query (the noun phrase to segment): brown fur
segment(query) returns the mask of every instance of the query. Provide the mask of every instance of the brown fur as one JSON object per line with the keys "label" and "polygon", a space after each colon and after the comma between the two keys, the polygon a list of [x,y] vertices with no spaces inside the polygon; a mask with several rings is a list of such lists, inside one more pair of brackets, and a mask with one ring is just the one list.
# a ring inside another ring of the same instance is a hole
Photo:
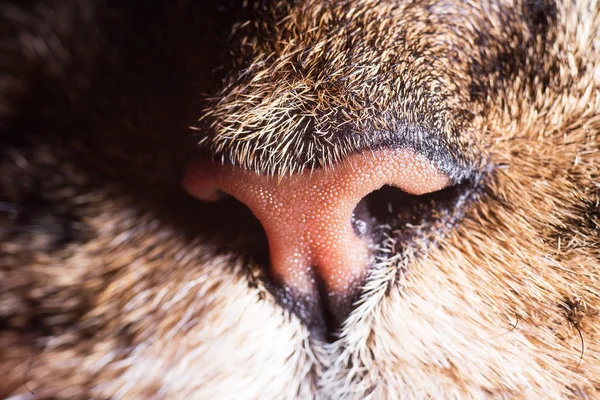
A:
{"label": "brown fur", "polygon": [[[0,395],[21,398],[408,398],[598,398],[600,390],[600,52],[600,10],[595,1],[440,1],[408,2],[359,0],[258,2],[240,10],[235,3],[203,2],[157,2],[126,6],[116,1],[0,1],[0,377]],[[409,140],[412,146],[444,148],[449,157],[433,150],[427,155],[459,183],[468,181],[473,189],[429,225],[409,225],[390,231],[356,308],[330,342],[323,341],[273,297],[264,271],[265,259],[256,249],[264,245],[251,216],[232,202],[210,205],[191,200],[179,187],[182,168],[191,157],[197,140],[203,153],[265,173],[280,175],[333,164],[348,154],[379,146],[400,145]]]}

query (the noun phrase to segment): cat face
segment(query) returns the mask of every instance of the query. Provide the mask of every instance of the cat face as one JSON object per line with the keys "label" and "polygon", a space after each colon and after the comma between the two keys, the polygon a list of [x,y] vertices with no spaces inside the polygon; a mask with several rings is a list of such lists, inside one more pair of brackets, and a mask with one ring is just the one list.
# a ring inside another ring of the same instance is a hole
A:
{"label": "cat face", "polygon": [[122,5],[92,1],[28,4],[4,2],[1,34],[6,71],[0,78],[0,337],[1,394],[25,395],[31,391],[42,398],[388,398],[578,397],[593,397],[600,384],[598,333],[600,234],[600,46],[600,17],[596,5],[587,2],[453,1],[406,2],[281,0],[270,2],[174,2]]}

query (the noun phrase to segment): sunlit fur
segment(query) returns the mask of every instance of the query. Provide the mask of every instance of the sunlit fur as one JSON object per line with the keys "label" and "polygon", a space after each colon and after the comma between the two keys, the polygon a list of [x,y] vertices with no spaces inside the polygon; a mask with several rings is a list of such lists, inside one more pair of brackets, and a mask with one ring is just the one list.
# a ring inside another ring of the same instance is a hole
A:
{"label": "sunlit fur", "polygon": [[[194,55],[195,40],[182,44],[173,38],[202,28],[190,23],[191,5],[150,18],[128,8],[121,20],[104,3],[87,1],[40,6],[0,0],[0,283],[0,396],[71,399],[83,398],[248,399],[317,398],[345,399],[600,398],[600,4],[592,0],[551,2],[489,1],[469,3],[461,1],[419,2],[354,0],[275,2],[249,9],[250,22],[233,27],[229,60],[215,89],[204,89],[202,78],[185,80],[207,58]],[[184,164],[197,143],[220,159],[271,174],[286,174],[330,164],[359,149],[369,148],[369,133],[394,131],[409,125],[448,148],[451,160],[428,155],[457,180],[477,176],[483,189],[470,201],[460,205],[453,223],[435,230],[414,226],[415,240],[400,244],[392,233],[381,245],[383,256],[372,270],[362,298],[333,343],[318,342],[295,316],[278,305],[263,283],[261,269],[241,253],[244,231],[229,235],[236,215],[219,220],[199,216],[209,207],[186,197],[177,187]],[[171,31],[127,58],[109,49],[119,31],[108,27],[147,17],[148,23],[130,42],[134,48],[160,28]],[[158,84],[169,74],[183,76],[180,86]],[[209,100],[174,101],[189,92]]]}

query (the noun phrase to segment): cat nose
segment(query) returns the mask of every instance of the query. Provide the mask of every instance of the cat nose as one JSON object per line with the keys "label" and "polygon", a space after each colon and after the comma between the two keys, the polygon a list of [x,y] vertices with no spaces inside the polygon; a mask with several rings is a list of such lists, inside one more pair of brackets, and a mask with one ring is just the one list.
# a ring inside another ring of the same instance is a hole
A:
{"label": "cat nose", "polygon": [[358,235],[352,225],[353,212],[362,198],[385,185],[395,186],[410,194],[418,195],[439,190],[448,185],[449,178],[424,157],[408,149],[387,149],[348,156],[344,161],[333,166],[284,177],[270,177],[237,167],[203,162],[198,162],[189,166],[184,177],[183,186],[192,195],[202,200],[217,200],[221,191],[227,193],[246,205],[260,221],[267,235],[271,267],[270,271],[272,281],[298,296],[310,296],[324,288],[328,301],[342,305],[355,295],[357,290],[364,282],[369,266],[373,264],[369,239]]}

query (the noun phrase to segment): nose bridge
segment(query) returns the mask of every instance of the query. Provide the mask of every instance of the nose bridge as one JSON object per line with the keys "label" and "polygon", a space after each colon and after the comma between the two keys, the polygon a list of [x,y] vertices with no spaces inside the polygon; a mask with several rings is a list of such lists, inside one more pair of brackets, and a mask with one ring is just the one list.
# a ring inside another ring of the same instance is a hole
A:
{"label": "nose bridge", "polygon": [[420,194],[442,189],[448,182],[448,178],[426,159],[407,149],[393,150],[387,149],[371,153],[353,155],[335,167],[280,178],[259,175],[251,171],[238,168],[207,163],[201,163],[191,166],[186,175],[184,185],[188,192],[204,200],[213,200],[215,191],[220,190],[230,194],[249,207],[262,224],[268,239],[271,265],[270,272],[274,282],[297,293],[310,295],[320,284],[324,287],[328,296],[343,298],[356,291],[356,287],[364,281],[369,265],[369,243],[355,234],[351,222],[353,211],[362,198],[386,184],[394,185],[409,193]]}

